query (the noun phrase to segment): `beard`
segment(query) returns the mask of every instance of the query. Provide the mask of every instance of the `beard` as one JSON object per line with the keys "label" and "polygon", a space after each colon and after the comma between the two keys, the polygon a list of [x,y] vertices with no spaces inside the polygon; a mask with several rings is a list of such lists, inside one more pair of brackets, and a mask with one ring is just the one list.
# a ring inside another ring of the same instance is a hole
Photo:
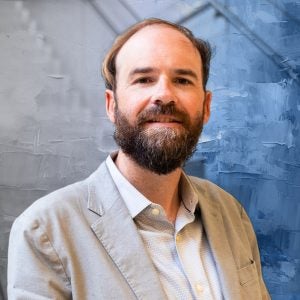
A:
{"label": "beard", "polygon": [[[186,112],[177,109],[173,103],[157,105],[140,113],[137,117],[136,123],[132,126],[126,116],[119,110],[117,104],[115,110],[115,126],[114,139],[121,149],[126,154],[141,167],[160,175],[169,173],[180,167],[191,157],[194,152],[203,127],[203,115],[200,111],[196,118],[192,120]],[[175,120],[181,125],[174,127],[164,127],[146,126],[148,122],[157,120],[164,115]]]}

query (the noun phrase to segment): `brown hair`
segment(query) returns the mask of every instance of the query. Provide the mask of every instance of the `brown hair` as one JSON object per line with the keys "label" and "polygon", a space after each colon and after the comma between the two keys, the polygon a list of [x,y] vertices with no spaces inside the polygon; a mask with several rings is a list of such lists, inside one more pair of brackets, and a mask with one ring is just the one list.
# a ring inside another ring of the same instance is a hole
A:
{"label": "brown hair", "polygon": [[129,39],[133,35],[140,30],[145,27],[153,25],[165,25],[171,27],[185,35],[192,43],[198,51],[201,57],[202,63],[203,85],[204,90],[208,80],[211,55],[211,48],[209,43],[201,39],[195,37],[191,31],[185,27],[168,21],[156,18],[149,18],[135,24],[127,29],[124,33],[117,37],[112,47],[104,59],[102,66],[102,75],[107,89],[115,91],[116,87],[116,58],[120,50],[123,46]]}

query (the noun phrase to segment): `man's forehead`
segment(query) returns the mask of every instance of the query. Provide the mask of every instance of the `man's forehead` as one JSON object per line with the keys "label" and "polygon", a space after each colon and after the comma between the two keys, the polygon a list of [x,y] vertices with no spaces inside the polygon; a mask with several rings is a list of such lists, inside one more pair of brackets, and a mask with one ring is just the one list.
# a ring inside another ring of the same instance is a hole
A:
{"label": "man's forehead", "polygon": [[183,39],[189,41],[189,40],[185,34],[179,30],[169,25],[165,24],[153,24],[145,26],[136,32],[126,41],[124,45],[130,41],[136,38],[141,38],[145,37],[162,35],[163,36],[168,36],[170,33],[177,34],[179,39]]}
{"label": "man's forehead", "polygon": [[[141,29],[128,39],[124,44],[117,55],[116,60],[116,66],[120,65],[129,58],[134,58],[134,55],[141,56],[147,51],[152,51],[153,56],[159,53],[164,48],[165,54],[174,50],[174,48],[178,49],[189,49],[188,53],[192,54],[193,51],[196,56],[200,56],[197,49],[194,45],[183,33],[176,29],[170,26],[163,24],[153,24],[145,27]],[[166,45],[170,47],[166,49]]]}

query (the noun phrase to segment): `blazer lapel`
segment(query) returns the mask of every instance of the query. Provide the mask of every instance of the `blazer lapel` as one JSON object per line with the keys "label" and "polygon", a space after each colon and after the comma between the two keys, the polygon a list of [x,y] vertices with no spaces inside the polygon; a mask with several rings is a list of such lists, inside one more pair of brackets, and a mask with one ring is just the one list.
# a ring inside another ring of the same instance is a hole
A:
{"label": "blazer lapel", "polygon": [[164,299],[165,297],[163,290],[158,277],[134,223],[107,169],[104,162],[99,168],[89,179],[89,195],[88,208],[98,214],[99,218],[91,226],[100,241],[136,295],[138,299]]}
{"label": "blazer lapel", "polygon": [[201,216],[203,225],[207,238],[209,244],[215,261],[220,280],[223,293],[225,299],[241,299],[240,292],[239,281],[234,259],[230,247],[224,227],[222,217],[220,210],[219,205],[217,201],[209,201],[206,196],[204,190],[203,193],[199,193],[199,204],[201,212]]}

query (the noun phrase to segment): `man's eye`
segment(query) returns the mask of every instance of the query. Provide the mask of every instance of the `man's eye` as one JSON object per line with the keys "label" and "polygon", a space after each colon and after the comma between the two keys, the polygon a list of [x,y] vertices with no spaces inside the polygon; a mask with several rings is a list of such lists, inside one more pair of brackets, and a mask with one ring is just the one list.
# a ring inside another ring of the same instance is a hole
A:
{"label": "man's eye", "polygon": [[183,85],[188,85],[193,83],[188,79],[184,78],[183,78],[176,78],[175,81],[175,83]]}
{"label": "man's eye", "polygon": [[148,77],[142,77],[137,79],[133,82],[136,83],[141,84],[145,84],[152,83],[153,82],[152,78]]}

